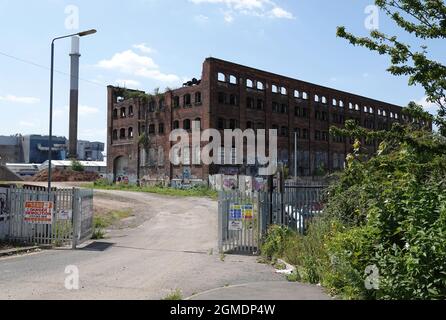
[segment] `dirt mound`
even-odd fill
[[[66,169],[64,170],[60,169],[52,170],[52,181],[55,182],[92,182],[97,180],[101,178],[99,174],[95,172],[76,172],[72,170]],[[37,182],[44,182],[48,180],[48,170],[43,170],[34,176],[32,181]]]

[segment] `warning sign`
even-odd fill
[[[243,229],[243,224],[241,220],[230,220],[229,223],[229,231],[239,231]]]
[[[231,205],[230,212],[230,220],[241,220],[242,218],[242,212],[243,210],[241,205]]]
[[[254,210],[253,205],[249,204],[251,205],[244,205],[243,208],[243,218],[246,220],[253,220],[253,212]]]
[[[24,220],[26,223],[37,224],[52,224],[53,209],[54,205],[52,202],[34,201],[26,201],[25,204]]]

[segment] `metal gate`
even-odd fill
[[[63,189],[54,190],[50,193],[44,190],[38,189],[34,190],[21,188],[10,187],[0,189],[0,193],[6,188],[7,204],[6,210],[0,216],[0,240],[30,244],[63,246],[64,245],[71,245],[75,248],[79,244],[92,236],[93,232],[93,190]],[[43,223],[31,222],[25,216],[26,204],[32,201],[48,202],[53,204],[51,221]]]
[[[258,254],[261,240],[266,233],[270,225],[279,225],[286,226],[302,234],[307,230],[310,221],[316,216],[322,213],[323,207],[324,188],[320,187],[294,187],[285,189],[283,193],[275,192],[271,193],[265,192],[242,193],[240,192],[221,192],[219,195],[219,246],[220,252],[227,253]]]

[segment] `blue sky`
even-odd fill
[[[0,0],[0,135],[46,133],[48,125],[50,41],[53,37],[92,28],[99,30],[96,35],[81,39],[80,111],[79,130],[81,139],[106,141],[106,86],[118,84],[149,91],[157,87],[177,87],[187,78],[200,77],[202,63],[206,57],[213,56],[292,77],[406,106],[410,100],[422,101],[425,93],[421,87],[408,87],[407,79],[394,77],[387,73],[388,60],[362,48],[355,48],[336,36],[336,26],[343,25],[356,34],[365,35],[369,33],[364,24],[366,17],[365,8],[374,2],[370,0],[176,0],[106,0],[84,1],[42,0],[38,1],[20,0]],[[54,134],[68,136],[69,58],[70,40],[57,41],[56,60],[55,96]],[[392,23],[381,12],[379,23],[380,30],[390,34],[397,33]],[[445,62],[445,47],[443,43],[435,42],[430,44],[439,60]],[[30,64],[5,56],[6,54],[35,64]]]

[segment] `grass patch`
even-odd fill
[[[158,186],[154,186],[140,187],[132,185],[121,185],[111,184],[101,180],[94,183],[84,184],[82,187],[91,189],[104,190],[129,191],[134,192],[139,192],[155,194],[171,196],[180,197],[205,197],[210,198],[214,200],[218,200],[218,192],[211,189],[207,187],[201,186],[193,187],[189,189],[178,189],[167,187]]]
[[[168,301],[179,301],[183,300],[183,296],[181,290],[178,289],[170,293],[164,298],[161,300]]]
[[[96,240],[105,239],[105,232],[104,230],[119,223],[122,220],[131,217],[133,213],[133,209],[128,209],[124,210],[114,210],[104,214],[96,214],[94,218],[94,230],[93,234],[92,239]]]

